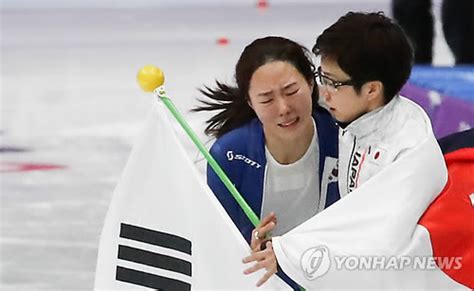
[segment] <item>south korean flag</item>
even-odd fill
[[[142,134],[135,145],[123,174],[113,195],[101,235],[95,278],[95,290],[141,290],[145,289],[174,290],[292,290],[275,275],[264,286],[257,288],[256,283],[264,274],[264,270],[251,275],[244,275],[243,270],[247,268],[242,262],[243,258],[249,255],[250,249],[245,240],[203,179],[188,156],[174,130],[174,125],[163,105],[159,103],[154,109]]]

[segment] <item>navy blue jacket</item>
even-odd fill
[[[233,183],[242,196],[258,217],[261,217],[262,201],[266,169],[265,142],[262,123],[256,118],[244,125],[228,132],[218,139],[213,145],[210,151],[213,156]],[[319,173],[314,173],[319,175],[320,184],[323,184],[323,174],[326,157],[337,159],[338,155],[338,127],[328,112],[320,106],[314,110],[314,116],[316,123],[320,153],[319,160]],[[252,231],[254,227],[228,190],[208,164],[207,171],[207,182],[210,187],[233,221],[246,239],[250,244]],[[325,181],[328,185],[326,197],[325,208],[332,204],[340,198],[338,188],[337,181]],[[294,287],[298,285],[287,281],[285,276],[280,276]]]

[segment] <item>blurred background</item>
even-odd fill
[[[271,0],[265,1],[243,0],[183,0],[179,1],[163,0],[148,1],[100,0],[1,0],[0,24],[0,231],[0,290],[91,290],[93,286],[97,249],[102,225],[113,190],[121,174],[134,140],[155,101],[151,95],[141,92],[135,80],[137,70],[147,64],[155,64],[165,72],[167,92],[201,137],[205,115],[189,113],[199,95],[197,88],[213,84],[215,79],[231,82],[234,66],[243,48],[255,38],[271,35],[285,36],[311,48],[321,31],[350,10],[363,11],[383,11],[392,16],[390,0]],[[441,1],[433,1],[434,27],[433,57],[432,64],[417,65],[403,93],[424,106],[431,118],[438,137],[472,127],[474,123],[474,71],[472,65],[457,65],[443,35],[440,19]],[[191,158],[196,157],[194,149],[187,143]]]

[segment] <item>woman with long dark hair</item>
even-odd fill
[[[257,228],[252,232],[253,226],[213,170],[208,166],[207,173],[208,184],[253,249],[258,248],[270,231],[274,235],[281,235],[308,219],[337,200],[339,195],[332,170],[336,167],[338,129],[330,114],[324,109],[318,106],[318,89],[315,83],[316,71],[307,49],[295,42],[281,37],[265,37],[254,41],[245,48],[236,65],[234,85],[224,84],[218,81],[215,88],[205,87],[201,92],[209,98],[202,100],[203,105],[193,111],[220,111],[208,120],[206,133],[217,138],[211,149],[211,153],[247,202],[256,214],[260,217],[265,228]]]
[[[265,37],[254,41],[245,48],[238,61],[235,70],[235,85],[224,84],[218,81],[215,88],[206,87],[200,91],[207,97],[195,111],[220,111],[207,121],[206,133],[217,138],[211,149],[211,153],[252,209],[262,220],[261,225],[255,229],[240,207],[212,169],[208,165],[207,172],[207,182],[212,190],[254,251],[260,250],[261,243],[268,239],[270,235],[281,235],[313,216],[339,199],[336,175],[333,171],[336,167],[337,160],[338,128],[328,112],[318,105],[318,89],[315,83],[316,70],[311,60],[309,51],[298,43],[282,37]],[[297,287],[286,276],[279,274],[294,287]]]

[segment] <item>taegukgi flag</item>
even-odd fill
[[[473,273],[474,249],[473,242],[474,210],[468,195],[473,192],[473,181],[467,181],[468,177],[458,169],[461,180],[451,181],[446,186],[447,176],[446,165],[437,142],[434,138],[428,118],[426,117],[426,135],[422,143],[361,186],[325,210],[286,234],[273,238],[273,246],[280,267],[295,281],[308,290],[345,289],[403,290],[407,289],[424,290],[435,290],[470,289],[473,285]],[[466,166],[463,170],[474,169],[474,152],[471,151],[470,161],[465,156]],[[445,189],[433,205],[425,211],[443,189]],[[450,221],[445,229],[446,221]]]
[[[100,242],[95,279],[95,290],[133,289],[186,290],[218,290],[222,289],[245,290],[257,290],[255,284],[262,275],[263,271],[251,276],[242,274],[245,267],[241,260],[250,253],[249,246],[195,168],[173,130],[173,122],[161,101],[154,109],[141,136],[134,147],[121,179],[114,193],[106,218]],[[275,276],[262,289],[270,289],[291,290],[286,284]]]

